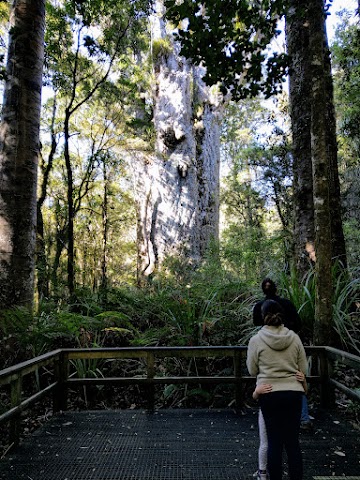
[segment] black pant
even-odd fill
[[[265,422],[268,439],[268,472],[271,480],[282,480],[282,458],[283,448],[285,447],[288,459],[289,476],[290,480],[302,480],[303,471],[302,458],[299,442],[300,421],[302,404],[302,393],[294,391],[278,391],[260,395],[259,401]]]

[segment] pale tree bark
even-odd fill
[[[315,226],[315,245],[316,259],[315,268],[316,290],[314,335],[314,342],[319,345],[331,345],[332,319],[332,293],[333,289],[332,282],[331,221],[330,198],[330,176],[329,171],[331,166],[327,146],[328,138],[327,119],[327,88],[325,72],[326,66],[324,60],[324,24],[325,20],[323,0],[311,0],[311,5],[309,9],[310,35],[310,41],[309,46],[311,58],[311,70],[312,74],[311,83],[312,87],[311,118],[311,139],[314,200]]]
[[[194,68],[193,70],[195,93],[195,104],[199,110],[193,112],[196,147],[197,171],[199,199],[199,203],[200,253],[201,260],[207,254],[211,241],[217,241],[219,237],[219,196],[220,188],[219,184],[220,174],[219,170],[220,166],[220,148],[222,109],[216,94],[212,95],[211,90],[204,83],[202,79],[202,68]]]
[[[213,99],[208,90],[202,82],[199,70],[194,69],[187,60],[179,56],[178,47],[165,32],[165,26],[160,14],[154,18],[153,31],[154,70],[156,81],[154,92],[154,123],[156,134],[155,154],[147,157],[141,164],[136,184],[138,208],[138,279],[140,284],[160,269],[167,258],[178,258],[189,266],[195,268],[203,257],[212,239],[218,240],[219,206],[219,187],[220,123],[221,109],[216,94]]]
[[[1,308],[19,305],[31,307],[33,302],[36,234],[36,208],[37,173],[39,149],[39,133],[41,102],[42,76],[44,52],[44,34],[45,0],[14,0],[11,13],[11,25],[7,65],[7,81],[6,79],[0,138],[0,257],[0,296]]]

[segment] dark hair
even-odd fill
[[[261,311],[264,325],[275,326],[281,326],[284,322],[284,313],[282,308],[279,303],[274,300],[265,300],[261,307]]]
[[[263,292],[266,296],[273,296],[276,294],[277,288],[277,287],[274,281],[268,277],[263,280],[261,285]]]

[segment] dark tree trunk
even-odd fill
[[[287,18],[287,42],[288,52],[291,58],[289,87],[290,95],[290,108],[292,124],[294,165],[294,210],[295,214],[294,225],[295,260],[299,278],[303,278],[308,272],[315,259],[315,238],[313,192],[311,150],[311,141],[312,127],[311,110],[313,100],[311,95],[312,79],[310,68],[310,26],[314,20],[311,16],[313,3],[308,0],[291,0]],[[339,259],[342,266],[346,267],[346,258],[345,241],[343,233],[337,155],[336,127],[333,94],[333,88],[330,59],[325,24],[323,20],[318,36],[322,36],[322,72],[325,90],[324,99],[326,118],[326,153],[329,164],[328,170],[329,193],[331,216],[331,249],[332,263]]]
[[[102,226],[103,230],[102,235],[103,243],[102,247],[101,278],[101,284],[102,298],[105,302],[107,295],[108,279],[107,275],[108,253],[108,176],[106,163],[106,159],[103,159],[103,181],[104,183],[102,211]]]
[[[75,283],[75,266],[74,243],[74,220],[75,216],[74,203],[74,197],[73,174],[70,156],[69,145],[69,140],[70,136],[69,129],[70,114],[67,108],[65,115],[64,128],[64,153],[67,176],[67,199],[68,217],[67,240],[67,251],[68,255],[67,268],[67,284],[70,296],[74,295]]]
[[[37,238],[36,242],[37,270],[37,287],[39,298],[39,300],[49,298],[49,276],[47,259],[46,250],[46,246],[44,236],[44,223],[41,209],[38,205],[37,214]]]
[[[56,112],[56,98],[54,98],[51,131],[51,147],[47,163],[41,167],[42,173],[42,177],[41,192],[37,202],[37,246],[36,250],[37,254],[37,286],[39,298],[40,299],[49,297],[49,268],[47,260],[44,232],[44,224],[42,212],[42,207],[46,199],[49,176],[53,165],[53,161],[57,146],[57,139],[54,131],[54,127]]]
[[[44,34],[45,0],[15,0],[11,11],[11,24],[7,68],[7,78],[5,88],[2,121],[0,133],[0,172],[1,178],[0,199],[0,303],[2,308],[18,305],[33,306],[36,233],[37,195],[37,173],[39,149],[40,145],[39,137],[43,60],[44,56]]]
[[[61,258],[62,253],[66,246],[67,238],[67,219],[62,219],[62,208],[57,199],[54,207],[56,222],[55,249],[54,259],[52,264],[50,277],[51,279],[51,291],[53,296],[57,297],[61,295],[62,293],[59,288],[60,286],[59,277],[59,273]],[[61,282],[64,283],[62,279],[61,278]]]
[[[311,58],[311,70],[312,74],[311,81],[312,90],[311,95],[311,124],[313,181],[314,197],[315,229],[316,234],[315,241],[316,262],[315,267],[316,290],[314,340],[317,345],[330,345],[332,337],[332,270],[331,225],[330,195],[329,171],[331,167],[328,148],[328,117],[327,104],[328,96],[326,76],[326,66],[324,60],[324,37],[325,31],[324,27],[325,17],[323,0],[311,0],[311,5],[309,9],[310,37],[309,47]]]
[[[324,42],[324,63],[325,71],[326,93],[327,96],[326,101],[327,144],[329,160],[329,178],[331,222],[331,243],[332,259],[333,263],[339,261],[343,268],[347,268],[347,261],[346,250],[342,219],[342,211],[340,186],[338,166],[338,151],[336,131],[336,120],[334,104],[333,79],[331,69],[331,63],[326,31],[324,22],[323,34]]]
[[[287,49],[291,59],[289,82],[290,112],[291,118],[293,142],[293,167],[294,179],[293,183],[294,195],[294,244],[295,264],[299,278],[303,278],[308,272],[310,267],[314,260],[315,240],[311,150],[311,84],[309,38],[308,0],[291,0],[286,22]]]

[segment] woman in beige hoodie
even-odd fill
[[[275,300],[266,300],[262,306],[262,313],[264,320],[264,325],[259,332],[250,339],[247,358],[247,366],[250,374],[257,377],[257,385],[265,384],[272,386],[259,396],[260,406],[265,422],[268,439],[268,472],[271,480],[282,480],[282,455],[284,446],[287,453],[290,480],[302,480],[303,470],[299,438],[302,397],[307,385],[298,381],[297,372],[305,372],[307,367],[305,351],[300,339],[296,333],[283,326],[283,315],[281,306]]]

